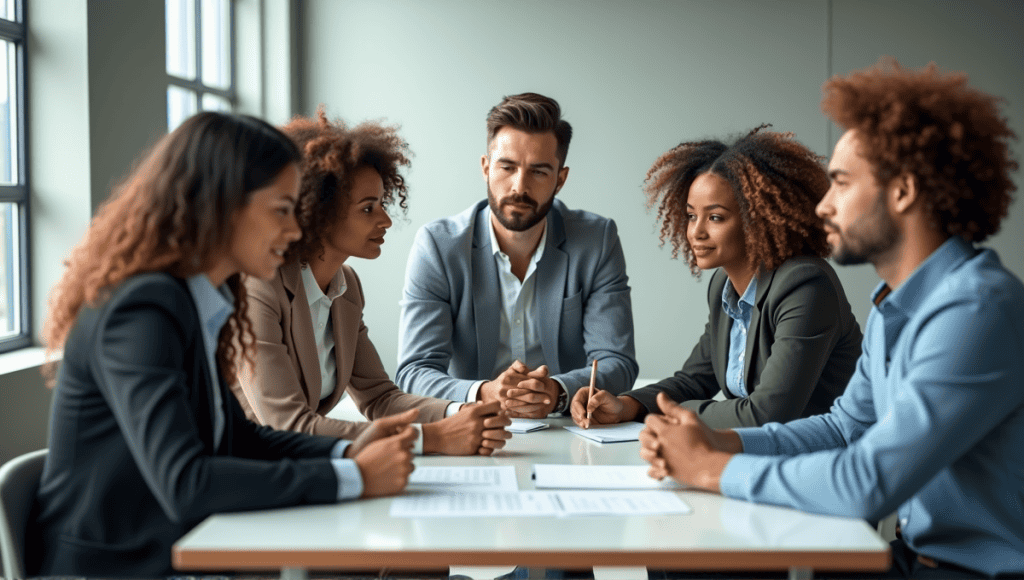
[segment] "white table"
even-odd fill
[[[784,508],[751,504],[700,491],[677,491],[693,509],[692,515],[564,518],[544,517],[502,518],[390,518],[390,497],[345,503],[211,516],[176,543],[171,554],[174,566],[180,570],[281,570],[301,578],[306,570],[445,569],[451,566],[515,566],[587,569],[596,566],[639,567],[698,570],[789,570],[791,577],[809,577],[811,569],[877,571],[889,569],[889,546],[862,520],[814,515]],[[521,491],[535,489],[531,477],[533,463],[597,465],[643,464],[637,442],[598,445],[561,429],[571,419],[547,419],[553,426],[547,430],[514,436],[506,448],[492,457],[416,457],[416,465],[514,465]]]

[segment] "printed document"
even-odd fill
[[[518,492],[518,485],[514,466],[507,466],[484,466],[480,467],[444,466],[417,467],[410,476],[407,488],[410,492],[421,494],[426,493],[442,493],[455,494],[489,492]]]
[[[426,494],[401,496],[392,500],[390,512],[391,517],[498,517],[531,516],[566,517],[571,516],[688,514],[693,510],[675,493],[664,491],[633,491],[617,492],[595,491],[568,491],[558,492],[524,491],[513,493]]]
[[[638,441],[639,433],[644,429],[644,424],[637,422],[627,422],[619,424],[593,426],[588,429],[584,429],[577,426],[565,426],[564,428],[572,433],[600,443],[610,443],[617,442]]]
[[[579,465],[535,464],[534,469],[535,487],[540,488],[588,489],[684,489],[682,485],[670,478],[666,478],[660,482],[647,475],[648,465]]]

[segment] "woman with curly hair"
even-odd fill
[[[239,275],[268,278],[274,275],[288,246],[301,236],[292,211],[298,198],[300,154],[294,144],[278,130],[256,118],[208,112],[193,116],[158,143],[99,212],[67,262],[67,269],[52,294],[44,336],[50,350],[63,348],[63,362],[55,385],[48,453],[27,540],[26,569],[34,576],[114,576],[153,577],[171,574],[171,544],[212,513],[332,502],[349,497],[391,494],[402,490],[412,469],[413,414],[377,428],[379,434],[399,432],[363,446],[353,461],[347,441],[277,431],[248,422],[225,383],[234,374],[232,361],[250,357],[252,329],[247,321],[248,301]]]
[[[683,143],[661,156],[647,173],[646,188],[649,206],[658,205],[662,241],[671,240],[674,258],[682,253],[696,277],[703,270],[714,269],[708,289],[709,319],[704,333],[681,370],[659,382],[616,397],[602,390],[589,399],[584,388],[575,398],[571,408],[574,421],[582,426],[640,420],[648,413],[661,413],[655,399],[660,391],[694,412],[709,426],[717,428],[755,426],[826,412],[835,398],[843,392],[860,352],[861,332],[835,271],[821,258],[829,253],[826,235],[813,209],[829,188],[829,179],[818,157],[788,134],[762,130],[763,125],[729,145],[716,140]],[[726,399],[713,400],[720,391]]]
[[[388,209],[407,206],[407,186],[399,168],[409,165],[407,145],[394,128],[370,121],[351,128],[340,121],[329,121],[321,107],[315,118],[297,117],[282,128],[304,151],[298,215],[303,237],[289,249],[284,266],[269,281],[250,276],[245,282],[251,302],[250,315],[256,337],[256,354],[253,364],[242,364],[235,393],[251,419],[274,428],[352,439],[365,431],[370,423],[346,421],[325,416],[346,396],[351,396],[360,412],[373,419],[417,408],[423,423],[416,440],[415,451],[456,455],[489,454],[502,447],[509,435],[505,428],[510,422],[497,403],[467,405],[404,393],[388,377],[361,317],[366,300],[357,274],[344,262],[351,257],[374,259],[380,256],[385,233],[392,224]]]

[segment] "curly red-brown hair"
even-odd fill
[[[884,56],[874,67],[854,73],[845,78],[835,76],[823,85],[822,111],[837,124],[856,133],[860,154],[868,160],[879,183],[884,185],[900,175],[914,175],[919,191],[938,228],[950,236],[959,236],[969,241],[979,242],[996,233],[1007,214],[1016,187],[1010,176],[1019,166],[1010,156],[1009,142],[1017,138],[998,109],[1002,99],[968,87],[966,74],[941,72],[933,62],[921,70],[904,70],[894,58]]]
[[[204,112],[187,119],[174,131],[160,140],[96,213],[83,239],[71,250],[64,273],[50,294],[48,315],[42,332],[49,356],[62,347],[83,306],[94,306],[103,301],[114,287],[135,274],[162,271],[183,279],[209,270],[230,243],[235,215],[249,202],[252,192],[270,183],[289,164],[298,162],[301,155],[293,142],[273,126],[253,117]],[[233,381],[236,356],[249,361],[253,339],[244,286],[236,273],[225,281],[234,295],[236,309],[221,332],[216,355],[221,375]],[[44,369],[48,386],[53,386],[55,367],[48,364]]]
[[[688,221],[687,202],[690,187],[698,175],[713,173],[729,182],[740,209],[748,263],[754,271],[775,269],[786,260],[797,255],[828,256],[829,248],[821,222],[813,211],[828,189],[829,181],[822,158],[794,139],[793,134],[762,130],[771,125],[761,125],[729,144],[716,140],[684,142],[659,157],[648,172],[645,182],[648,208],[658,205],[658,218],[662,223],[659,238],[663,245],[668,238],[673,248],[673,259],[682,253],[694,275],[699,277],[700,271],[686,235]]]
[[[370,167],[376,170],[382,178],[384,190],[382,201],[385,208],[391,209],[398,206],[404,213],[407,209],[408,188],[399,168],[410,166],[408,143],[398,135],[398,126],[387,126],[377,122],[364,122],[350,129],[341,119],[329,121],[321,104],[315,117],[297,116],[280,129],[295,141],[303,153],[299,202],[296,209],[296,217],[302,232],[302,238],[291,246],[286,255],[286,260],[296,259],[303,265],[315,257],[322,256],[325,250],[324,239],[337,227],[342,225],[349,205],[354,176],[358,169]]]

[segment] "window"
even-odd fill
[[[0,0],[0,109],[0,353],[31,344],[31,333],[28,284],[28,192],[26,171],[25,98],[25,41],[24,8],[22,0]]]
[[[184,120],[200,110],[212,110],[231,111],[236,101],[236,93],[234,79],[234,8],[232,0],[166,0],[166,65],[169,83],[167,97],[168,129],[172,130]]]

